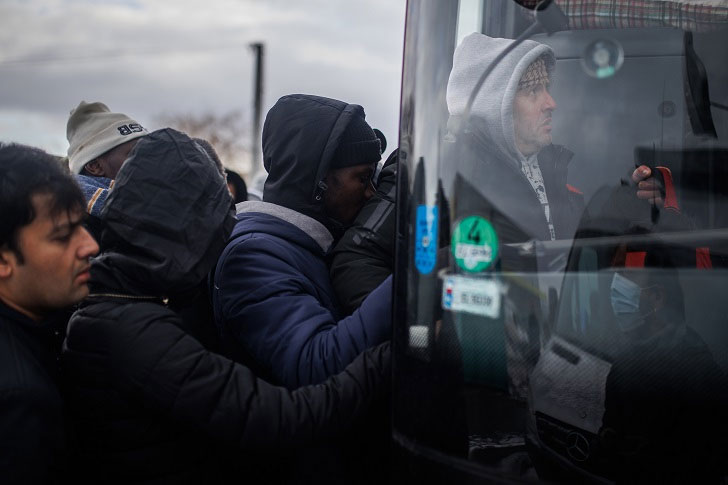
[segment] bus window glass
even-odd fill
[[[728,416],[728,299],[721,294],[728,284],[728,68],[725,62],[728,39],[728,1],[625,2],[553,1],[543,10],[535,10],[536,2],[461,0],[455,13],[451,2],[409,3],[403,87],[402,153],[408,176],[400,181],[398,267],[396,311],[403,315],[395,332],[394,437],[403,447],[439,462],[438,469],[484,477],[539,481],[638,481],[702,479],[707,482],[724,481],[728,475],[722,437]],[[437,244],[431,272],[418,263],[425,243]]]

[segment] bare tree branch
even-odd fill
[[[243,114],[239,109],[225,113],[219,114],[211,112],[195,113],[163,113],[157,117],[157,123],[162,126],[167,126],[185,133],[192,137],[205,139],[213,146],[220,157],[224,165],[242,174],[247,174],[250,170],[250,151],[249,147],[250,129],[247,123],[243,121]]]

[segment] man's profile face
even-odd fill
[[[374,193],[372,178],[377,164],[371,164],[363,164],[332,170],[328,173],[325,180],[328,187],[324,195],[325,208],[328,216],[340,223],[347,225],[352,223],[361,209]]]
[[[5,303],[37,321],[54,310],[64,308],[80,301],[87,296],[90,264],[88,259],[97,253],[99,248],[96,242],[82,225],[83,212],[81,207],[71,212],[63,211],[53,216],[50,211],[51,196],[47,194],[36,194],[32,198],[36,216],[32,222],[18,230],[17,248],[22,257],[22,261],[10,248],[0,251],[3,261],[3,299]]]
[[[552,142],[551,130],[551,115],[557,104],[548,92],[548,84],[540,83],[534,86],[524,89],[519,89],[515,97],[513,110],[515,138],[516,146],[521,153],[527,157],[536,153]]]
[[[94,176],[100,176],[115,179],[122,165],[139,140],[138,138],[121,144],[113,148],[96,159],[88,163],[85,168],[87,172]]]

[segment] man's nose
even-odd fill
[[[97,254],[98,254],[100,248],[96,241],[86,229],[82,227],[80,236],[82,240],[79,246],[78,253],[78,257],[82,259],[86,259]]]
[[[545,94],[544,105],[543,109],[552,111],[556,109],[556,103],[552,96],[546,90]]]

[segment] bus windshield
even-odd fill
[[[462,0],[455,2],[409,2],[406,31],[401,122],[397,277],[394,436],[403,446],[434,454],[458,469],[486,477],[523,480],[670,481],[699,477],[716,483],[728,475],[722,434],[728,408],[728,300],[721,295],[728,282],[728,66],[728,1],[641,1],[637,2]]]

